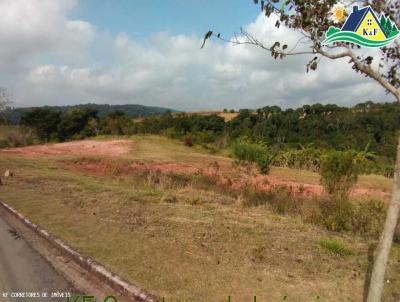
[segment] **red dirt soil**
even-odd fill
[[[275,189],[279,187],[284,187],[290,192],[295,195],[307,197],[319,196],[324,193],[322,186],[317,184],[300,183],[286,180],[272,175],[262,175],[255,173],[249,173],[241,169],[237,169],[237,174],[233,177],[229,177],[213,164],[203,169],[199,169],[191,165],[178,163],[165,163],[134,161],[113,161],[105,159],[99,160],[83,159],[77,162],[65,161],[62,164],[68,169],[96,176],[104,176],[108,174],[123,176],[127,176],[152,170],[164,173],[189,174],[200,173],[209,177],[213,177],[219,185],[230,186],[234,189],[239,190],[248,186],[252,186],[262,191],[267,191]],[[350,194],[354,197],[378,197],[384,199],[388,199],[391,194],[378,190],[373,190],[360,187],[355,187]]]
[[[162,173],[192,174],[199,172],[207,176],[212,177],[221,185],[228,185],[235,189],[240,189],[250,185],[256,187],[260,190],[265,191],[284,186],[291,192],[297,195],[308,196],[319,195],[323,194],[323,188],[317,184],[311,184],[289,181],[273,175],[261,175],[253,171],[246,171],[246,169],[227,167],[221,168],[219,164],[215,162],[206,167],[199,169],[191,165],[174,162],[165,163],[157,162],[127,161],[122,159],[118,160],[118,157],[128,154],[135,144],[132,140],[118,140],[96,141],[90,140],[86,140],[63,143],[7,149],[0,150],[0,154],[9,154],[36,157],[45,156],[55,157],[72,155],[79,156],[100,156],[113,157],[113,160],[107,159],[96,160],[86,159],[82,159],[78,161],[63,161],[64,166],[69,169],[97,176],[103,176],[108,174],[129,176],[135,173],[139,173],[151,170],[158,171]],[[366,197],[371,196],[388,199],[390,194],[380,190],[372,190],[356,186],[352,192],[352,196],[357,197]]]
[[[77,141],[62,143],[16,148],[4,149],[0,150],[0,154],[9,154],[37,157],[44,156],[76,155],[89,156],[120,156],[128,153],[133,145],[133,141],[129,140],[94,141],[92,140],[83,140],[81,141]]]

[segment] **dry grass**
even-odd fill
[[[153,136],[135,136],[133,138],[136,143],[134,148],[131,153],[130,158],[135,159],[166,162],[178,162],[192,165],[200,169],[206,166],[211,162],[218,162],[222,171],[228,174],[232,171],[232,160],[226,156],[226,153],[216,154],[210,154],[209,151],[199,146],[188,148],[182,145],[180,141],[168,139],[162,136],[151,135]],[[292,169],[281,167],[271,167],[270,175],[289,181],[310,184],[320,184],[320,177],[318,173],[310,171]],[[359,179],[357,186],[361,188],[376,190],[381,190],[385,192],[390,192],[392,180],[379,175],[361,175]]]
[[[39,140],[33,132],[32,130],[24,128],[20,126],[14,126],[0,125],[0,148],[8,148],[24,146],[30,145],[39,142]]]
[[[214,111],[202,111],[192,112],[188,112],[185,114],[192,115],[201,115],[206,116],[214,114],[216,114],[221,117],[224,118],[225,122],[227,122],[235,118],[238,114],[238,112],[232,112],[234,113],[229,112],[225,112],[216,110]]]
[[[201,115],[206,116],[214,114],[216,114],[221,117],[224,118],[225,122],[227,122],[235,118],[238,114],[238,112],[230,113],[232,112],[225,112],[216,110],[214,111],[204,111],[190,112],[186,112],[186,114],[191,115]],[[141,122],[146,118],[141,117],[139,118],[134,118],[133,121],[136,122]],[[172,113],[175,115],[181,113]]]
[[[0,172],[7,168],[14,169],[15,177],[6,180],[5,185],[0,187],[0,197],[57,236],[65,240],[78,250],[96,259],[133,282],[160,296],[165,296],[167,300],[224,301],[229,294],[236,301],[251,301],[255,294],[259,301],[278,301],[287,296],[289,301],[314,301],[318,295],[322,301],[362,301],[364,277],[368,266],[367,258],[368,241],[357,237],[329,233],[296,219],[275,215],[267,207],[243,208],[241,201],[221,192],[204,190],[188,185],[177,186],[153,185],[145,179],[141,182],[134,181],[128,177],[118,177],[114,175],[90,176],[64,169],[62,163],[43,158],[30,159],[21,157],[0,155]],[[209,155],[205,150],[189,149],[173,141],[158,137],[137,137],[134,149],[126,157],[131,159],[184,162],[200,166],[217,160],[223,169],[230,169],[230,160],[222,157]],[[385,288],[385,301],[398,301],[400,293],[399,263],[400,249],[397,244],[393,250],[387,277],[390,281]],[[320,239],[325,237],[342,242],[354,253],[346,257],[333,254],[328,250],[319,248]]]
[[[280,177],[289,181],[300,182],[312,184],[320,184],[320,177],[318,173],[310,171],[293,169],[282,167],[271,167],[271,175]],[[391,192],[392,180],[383,176],[379,175],[360,175],[357,185],[360,187],[373,190],[381,190],[385,192]]]

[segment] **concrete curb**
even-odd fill
[[[92,259],[81,254],[74,250],[61,240],[53,236],[46,231],[30,221],[10,206],[1,200],[0,201],[0,206],[18,219],[25,225],[47,241],[61,252],[70,258],[81,267],[95,276],[102,281],[125,297],[132,301],[151,302],[159,302],[160,299],[148,293],[136,286],[129,283],[119,276],[109,271],[103,266]]]

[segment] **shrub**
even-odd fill
[[[353,251],[349,248],[341,241],[333,239],[326,238],[322,238],[318,243],[320,247],[340,256],[349,256],[353,254]]]
[[[165,129],[163,132],[165,136],[171,139],[177,139],[182,137],[183,133],[174,127],[172,127]]]
[[[319,171],[321,160],[322,155],[325,151],[323,149],[319,149],[312,147],[306,147],[308,148],[296,149],[291,149],[277,152],[272,165],[283,167],[281,166],[286,167],[298,169],[302,169],[314,171]]]
[[[242,190],[243,195],[241,201],[243,206],[248,207],[256,206],[260,206],[264,205],[271,204],[274,199],[274,195],[272,191],[260,191],[248,186]]]
[[[213,132],[204,130],[202,131],[198,131],[194,133],[196,143],[202,145],[206,145],[211,143],[214,142]]]
[[[51,136],[57,133],[57,128],[61,120],[61,113],[50,109],[45,107],[41,108],[34,108],[27,111],[22,114],[20,123],[25,126],[34,129],[38,137],[42,140],[48,141]]]
[[[320,200],[321,213],[322,215],[320,223],[324,225],[328,230],[337,232],[344,231],[348,231],[352,230],[352,222],[354,214],[354,208],[353,204],[346,199],[326,200]]]
[[[34,131],[28,128],[19,126],[0,126],[0,148],[19,147],[31,145],[40,141],[35,134]]]
[[[386,203],[380,200],[373,199],[367,200],[360,203],[356,204],[354,213],[353,222],[353,232],[374,237],[378,237],[382,231],[387,209]]]
[[[100,126],[100,130],[102,134],[117,135],[128,135],[133,133],[133,123],[131,119],[122,112],[117,111],[110,114],[101,121]],[[97,129],[98,127],[98,121],[92,117],[88,122],[89,129],[95,134],[99,131]]]
[[[355,161],[355,153],[348,151],[331,151],[323,155],[320,170],[321,182],[328,194],[336,200],[339,199],[347,199],[351,188],[352,188],[357,181],[359,172],[359,168]]]
[[[256,206],[263,206],[267,205],[273,211],[281,215],[301,216],[303,218],[306,216],[305,213],[312,202],[296,196],[291,193],[286,186],[278,186],[270,190],[266,191],[261,191],[254,187],[250,185],[241,190],[242,196],[242,205],[247,207]]]
[[[257,165],[259,169],[262,174],[268,174],[270,169],[270,164],[271,160],[270,158],[266,156],[261,156],[263,157],[258,158],[257,163]]]
[[[251,164],[256,164],[260,172],[264,174],[268,174],[273,157],[272,153],[266,146],[254,143],[249,143],[244,140],[240,139],[233,144],[232,149],[232,155],[238,163]]]
[[[75,108],[62,115],[61,120],[58,125],[58,134],[61,140],[74,139],[79,139],[94,135],[93,130],[89,127],[87,127],[89,122],[93,123],[93,119],[98,120],[97,111],[89,108]]]
[[[192,135],[190,134],[186,134],[183,139],[184,143],[185,146],[192,147],[194,144],[194,139]]]
[[[219,150],[227,148],[229,141],[229,137],[227,136],[222,136],[217,138],[214,144],[214,147]]]

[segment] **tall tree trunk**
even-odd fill
[[[393,240],[394,235],[398,220],[400,208],[400,136],[399,138],[397,148],[396,162],[393,181],[392,194],[387,213],[384,229],[381,235],[377,250],[372,272],[367,302],[380,302],[383,290],[385,278],[385,273]],[[400,97],[398,101],[400,102]]]

